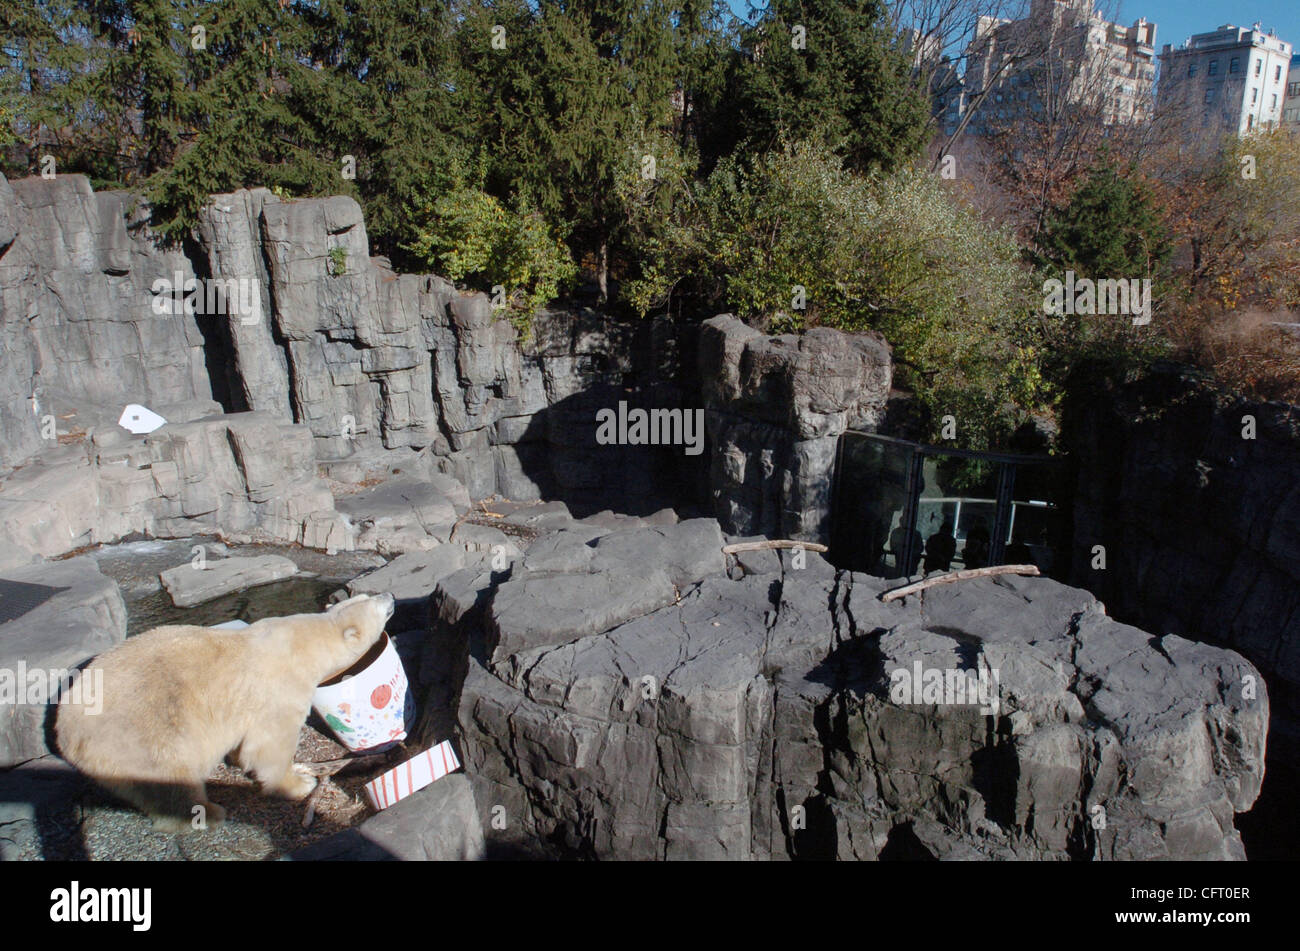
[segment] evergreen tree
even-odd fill
[[[88,107],[86,77],[94,70],[95,52],[84,40],[85,19],[74,3],[57,0],[0,0],[0,150],[0,170],[13,177],[39,171],[42,154],[54,155],[59,170],[83,167],[88,171],[113,175],[116,138],[104,133],[99,111]]]
[[[774,0],[758,22],[742,31],[741,45],[744,55],[732,80],[735,138],[756,155],[778,147],[781,139],[821,138],[843,157],[847,168],[858,171],[895,169],[916,157],[924,143],[930,104],[913,78],[909,60],[890,31],[888,10],[884,0]]]
[[[527,33],[524,47],[505,59],[496,107],[501,148],[494,151],[492,179],[522,207],[534,208],[569,232],[570,245],[596,273],[603,300],[608,298],[609,275],[632,217],[624,203],[628,190],[618,187],[618,177],[632,159],[652,174],[661,162],[674,163],[676,155],[655,155],[649,143],[662,150],[676,145],[661,133],[671,128],[676,76],[670,10],[661,4],[592,0],[566,3],[543,0]]]
[[[1073,270],[1081,277],[1108,278],[1152,277],[1168,257],[1170,249],[1169,237],[1151,190],[1133,174],[1123,174],[1113,162],[1103,160],[1089,170],[1084,180],[1064,205],[1050,212],[1040,243],[1040,265]]]

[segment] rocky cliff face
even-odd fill
[[[801,336],[766,336],[727,314],[704,322],[699,347],[701,376],[712,450],[709,484],[715,512],[726,531],[829,542],[833,473],[839,436],[848,428],[874,430],[882,418],[891,383],[890,348],[875,334],[846,334],[818,327]]]
[[[1233,645],[1286,687],[1279,699],[1300,713],[1300,482],[1300,412],[1280,403],[1262,404],[1231,398],[1171,367],[1136,384],[1079,405],[1068,431],[1080,467],[1075,512],[1074,578],[1098,594],[1117,614],[1158,632],[1171,632]],[[1105,568],[1094,568],[1096,545],[1104,546]]]
[[[1254,667],[1236,654],[1173,637],[1156,638],[1112,620],[1089,594],[1042,578],[971,582],[887,604],[877,598],[887,581],[833,570],[815,556],[745,555],[727,571],[706,521],[668,530],[645,527],[597,536],[572,529],[538,540],[507,573],[468,568],[444,578],[436,589],[434,637],[448,644],[482,626],[484,638],[465,658],[458,717],[481,816],[497,818],[498,835],[548,844],[562,854],[601,858],[1243,858],[1232,815],[1249,808],[1260,791],[1268,707]],[[993,708],[938,693],[905,696],[895,690],[916,670],[991,674]],[[619,578],[645,564],[660,565],[632,599]]]
[[[626,475],[621,496],[658,490],[653,477],[675,467],[664,452],[594,452],[594,409],[619,398],[656,405],[698,405],[679,385],[681,341],[663,321],[633,328],[586,309],[543,311],[526,341],[478,294],[463,294],[435,275],[396,275],[382,258],[371,258],[361,208],[343,197],[284,202],[262,188],[215,196],[204,212],[195,242],[178,251],[156,248],[130,195],[92,192],[83,176],[0,182],[0,319],[5,345],[0,357],[0,467],[17,465],[55,441],[49,419],[63,436],[69,406],[110,425],[127,402],[157,409],[214,398],[226,412],[253,411],[270,420],[307,427],[317,460],[347,482],[384,472],[395,450],[427,450],[477,498],[499,493],[514,498],[584,494]],[[189,281],[198,282],[194,300],[216,300],[218,312],[166,311]],[[159,314],[158,280],[171,282]],[[222,304],[216,290],[239,302]]]
[[[643,514],[703,497],[711,481],[714,508],[728,530],[825,539],[836,441],[846,427],[875,425],[890,384],[889,349],[879,338],[817,329],[801,337],[769,338],[728,317],[716,318],[696,334],[661,320],[630,325],[582,308],[543,310],[524,340],[482,294],[463,294],[435,275],[399,275],[370,253],[360,207],[347,197],[283,201],[262,188],[215,196],[204,211],[194,241],[175,251],[155,246],[131,195],[93,192],[83,177],[0,183],[0,474],[40,454],[43,489],[27,487],[37,469],[0,490],[0,512],[27,550],[45,557],[135,531],[157,534],[219,528],[239,536],[347,548],[349,538],[312,469],[345,484],[383,477],[402,467],[448,473],[474,497],[561,498],[579,512],[611,507]],[[598,444],[596,413],[621,406],[695,414],[707,407],[708,454],[688,453],[683,445]],[[115,423],[126,403],[146,404],[175,424],[153,437],[127,439]],[[257,458],[273,445],[290,449],[283,459]],[[75,512],[63,502],[94,500]]]
[[[152,283],[179,272],[191,279],[195,271],[183,253],[156,248],[139,227],[140,212],[124,193],[93,193],[85,177],[31,178],[9,183],[0,176],[0,323],[4,346],[0,356],[0,466],[15,464],[42,448],[41,427],[54,393],[91,402],[170,404],[211,396],[200,327],[190,314],[162,320],[152,314]]]

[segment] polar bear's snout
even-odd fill
[[[385,613],[385,621],[391,618],[395,610],[395,598],[393,594],[389,593],[385,593],[376,597],[382,601]]]

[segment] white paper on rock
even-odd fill
[[[135,434],[146,434],[154,431],[167,422],[163,417],[147,408],[137,404],[128,404],[119,420],[120,425]]]

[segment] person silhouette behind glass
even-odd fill
[[[953,535],[953,526],[951,520],[945,520],[939,530],[930,536],[926,543],[924,568],[926,573],[933,571],[945,571],[950,570],[951,562],[956,550],[956,541]]]
[[[910,535],[913,543],[911,556],[905,570],[902,561],[909,534],[907,529],[901,524],[893,530],[890,536],[890,548],[893,555],[896,569],[901,574],[910,575],[915,573],[921,559],[921,549],[922,537],[919,531],[911,530]]]
[[[967,534],[966,543],[963,549],[962,558],[964,568],[977,568],[984,567],[987,563],[989,552],[990,535],[987,526],[986,520],[982,517],[977,517]]]

